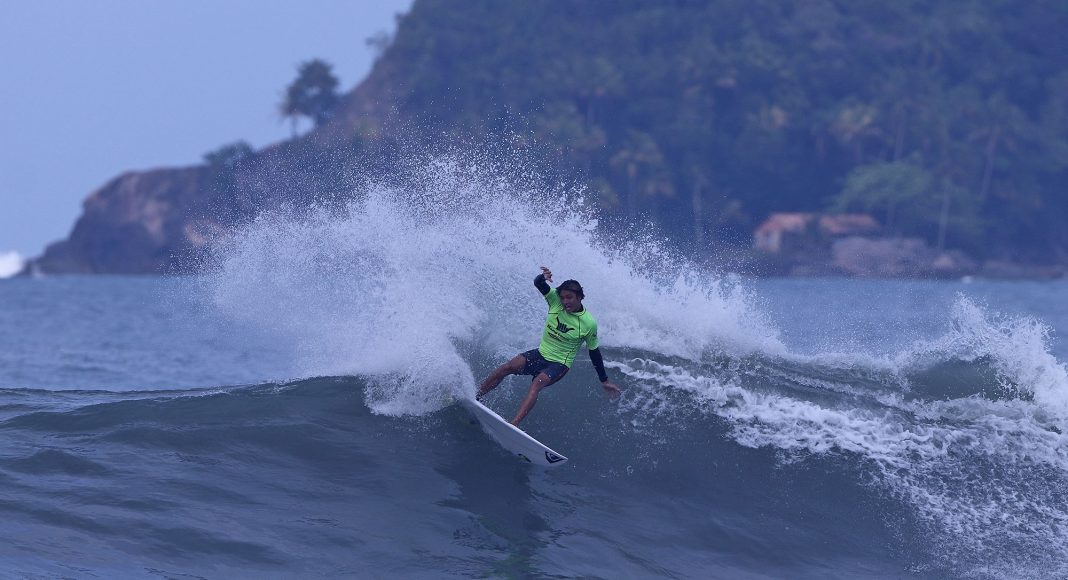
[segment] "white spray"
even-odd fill
[[[599,236],[596,218],[584,202],[582,190],[539,191],[533,179],[505,177],[490,164],[450,159],[431,161],[404,187],[374,187],[358,193],[345,209],[311,208],[296,218],[291,210],[266,213],[218,247],[215,273],[209,278],[215,303],[226,313],[292,339],[310,375],[349,374],[370,378],[369,402],[377,413],[422,414],[440,408],[448,393],[470,396],[477,379],[471,372],[471,357],[504,358],[537,344],[545,308],[531,283],[541,264],[552,268],[557,279],[578,278],[586,288],[586,304],[599,320],[603,345],[633,347],[697,360],[710,348],[738,353],[782,350],[775,333],[750,306],[744,289],[699,275],[657,244],[643,243],[611,248]]]

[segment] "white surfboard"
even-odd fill
[[[541,443],[520,429],[512,425],[482,403],[472,399],[462,399],[461,404],[466,408],[478,419],[484,430],[488,435],[504,448],[527,461],[543,467],[557,467],[567,462],[567,458]]]

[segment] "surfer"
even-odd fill
[[[511,424],[517,426],[536,404],[540,391],[560,380],[568,371],[584,341],[588,349],[590,358],[605,391],[611,396],[618,396],[620,389],[608,379],[599,348],[596,321],[583,306],[584,292],[577,280],[566,280],[553,290],[548,283],[552,281],[552,272],[542,265],[542,273],[535,278],[534,283],[550,307],[541,341],[538,348],[519,354],[493,371],[481,384],[476,399],[496,388],[505,377],[512,374],[533,375],[534,379]]]

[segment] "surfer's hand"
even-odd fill
[[[610,381],[604,381],[602,385],[606,393],[609,397],[614,398],[620,396],[621,392],[618,386]]]
[[[552,282],[552,274],[548,267],[542,266],[540,268],[544,277],[547,282]]]

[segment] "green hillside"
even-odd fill
[[[701,258],[714,258],[751,245],[753,228],[774,211],[868,212],[893,236],[920,237],[937,250],[961,250],[985,263],[1053,265],[1061,272],[1068,261],[1068,61],[1068,4],[1063,0],[1005,1],[746,0],[690,1],[527,0],[522,2],[417,0],[392,38],[372,41],[382,52],[370,75],[347,95],[334,95],[328,65],[306,66],[309,77],[288,92],[282,111],[315,119],[314,131],[256,152],[240,142],[209,153],[203,166],[123,174],[91,194],[68,239],[52,244],[27,270],[41,273],[194,271],[212,239],[274,206],[307,207],[346,200],[363,182],[405,175],[408,149],[433,150],[434,144],[477,143],[520,149],[553,179],[565,177],[588,185],[607,222],[652,220],[678,244]]]
[[[1068,200],[1063,191],[1068,175],[1068,48],[1068,3],[1052,0],[1026,2],[957,0],[948,2],[848,0],[592,1],[577,0],[521,2],[417,0],[379,63],[391,68],[397,107],[428,135],[529,135],[557,167],[582,177],[594,188],[605,211],[624,216],[650,215],[682,243],[702,247],[714,240],[747,244],[753,227],[771,211],[868,210],[891,231],[966,250],[978,256],[1041,261],[1068,259]]]

